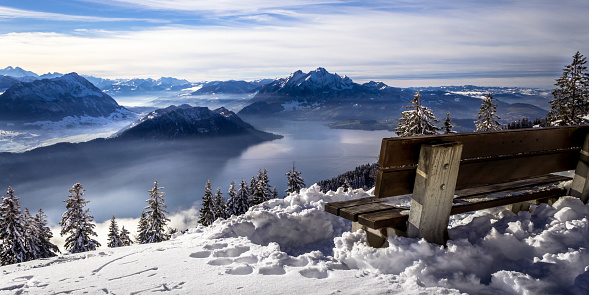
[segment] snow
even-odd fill
[[[357,190],[322,193],[316,184],[284,199],[274,199],[252,208],[243,215],[215,221],[210,227],[196,226],[166,242],[117,248],[100,248],[96,251],[75,254],[65,253],[57,257],[1,267],[0,293],[5,294],[103,294],[134,294],[169,291],[173,294],[231,294],[235,293],[246,294],[462,294],[586,294],[589,290],[589,207],[576,198],[563,197],[551,207],[547,205],[533,206],[532,212],[521,212],[517,215],[501,208],[452,216],[449,230],[450,240],[446,248],[417,239],[390,237],[388,247],[377,249],[367,246],[363,231],[350,232],[350,222],[325,212],[323,208],[326,202],[373,196],[372,191]],[[105,230],[98,235],[106,239],[106,226],[97,226]],[[197,214],[193,208],[185,217]],[[179,217],[171,215],[172,223]]]

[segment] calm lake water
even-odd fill
[[[13,186],[23,206],[34,212],[42,207],[52,223],[58,223],[65,208],[63,201],[68,197],[68,190],[76,182],[82,183],[86,190],[85,198],[90,201],[88,205],[97,222],[107,220],[114,214],[119,218],[134,218],[139,217],[154,181],[158,180],[166,193],[165,201],[171,213],[200,205],[206,182],[210,178],[214,192],[219,187],[225,196],[231,181],[235,181],[237,187],[243,178],[249,184],[251,177],[258,174],[259,169],[267,169],[271,186],[276,186],[281,197],[285,194],[287,180],[285,174],[292,167],[293,161],[308,186],[318,181],[334,177],[359,165],[376,162],[382,138],[393,136],[393,132],[385,131],[334,130],[326,127],[324,122],[305,122],[276,120],[254,121],[245,119],[257,128],[284,136],[284,138],[241,148],[236,144],[225,142],[203,141],[190,146],[190,150],[143,152],[143,143],[137,143],[132,146],[106,145],[89,149],[76,149],[38,155],[26,153],[26,157],[18,160],[18,168],[13,168],[13,172],[3,171],[4,177],[0,178],[1,187]]]

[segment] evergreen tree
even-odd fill
[[[493,103],[493,98],[491,93],[487,93],[489,94],[483,99],[478,115],[478,119],[475,123],[476,127],[476,131],[491,131],[500,130],[501,124],[496,120],[499,120],[496,109],[497,105]]]
[[[347,177],[344,181],[344,184],[342,185],[343,189],[344,192],[348,192],[351,188],[349,184]]]
[[[586,58],[577,51],[573,58],[572,64],[568,65],[563,69],[563,73],[560,78],[556,79],[556,89],[552,92],[554,100],[550,101],[552,109],[548,114],[548,118],[551,124],[563,126],[572,125],[586,124],[587,120],[581,118],[589,113],[589,75],[586,71]]]
[[[251,201],[250,202],[252,206],[255,205],[260,204],[272,198],[272,192],[270,189],[269,180],[267,175],[267,171],[265,168],[263,171],[260,169],[258,176],[257,182],[255,183],[255,187],[254,192],[251,197]]]
[[[122,244],[122,246],[129,246],[133,243],[129,236],[129,231],[124,228],[126,227],[122,226],[119,236],[120,236],[120,240]]]
[[[148,230],[149,224],[148,219],[146,211],[143,211],[139,220],[136,239],[137,243],[142,243],[146,238],[147,228]]]
[[[214,210],[214,205],[213,196],[211,188],[210,180],[208,180],[205,187],[205,192],[203,197],[201,206],[200,210],[199,223],[205,226],[209,226],[213,223],[215,219]]]
[[[444,122],[444,134],[457,133],[451,129],[455,127],[454,126],[451,121],[450,113],[448,110],[447,115],[447,116]]]
[[[54,236],[47,224],[46,216],[41,208],[37,213],[33,218],[33,223],[36,229],[36,241],[39,247],[39,258],[47,258],[56,256],[60,252],[57,246],[49,241]]]
[[[149,190],[150,198],[145,201],[149,204],[144,208],[145,218],[144,222],[146,226],[143,228],[143,232],[140,233],[141,238],[138,242],[142,244],[162,242],[169,239],[165,232],[166,223],[170,221],[164,214],[169,212],[165,208],[167,207],[164,202],[164,197],[165,193],[160,191],[164,187],[158,187],[158,182],[155,180],[153,188]]]
[[[124,246],[120,236],[118,226],[115,219],[115,218],[114,214],[111,219],[111,221],[109,227],[108,239],[109,241],[107,246],[111,248]]]
[[[41,258],[41,246],[37,238],[40,234],[37,226],[33,217],[28,208],[25,209],[23,213],[24,217],[26,230],[25,232],[24,239],[27,251],[27,260],[32,260],[36,259]]]
[[[272,198],[278,198],[278,192],[276,186],[274,186],[273,189],[272,194]]]
[[[25,217],[20,209],[19,197],[14,196],[14,191],[10,186],[7,191],[8,197],[2,197],[2,203],[0,206],[0,261],[1,265],[5,265],[23,262],[29,260],[28,247],[26,239],[27,229],[25,221]]]
[[[433,124],[438,121],[434,115],[432,110],[426,107],[421,104],[421,96],[417,90],[410,104],[406,108],[407,110],[402,112],[401,119],[400,117],[398,126],[395,130],[396,134],[401,137],[435,134],[441,129]]]
[[[93,216],[89,214],[89,209],[84,210],[84,206],[89,202],[82,197],[84,193],[84,188],[80,183],[76,183],[69,191],[70,194],[68,199],[64,201],[66,204],[66,211],[62,215],[62,220],[59,224],[62,226],[61,231],[62,236],[69,234],[65,242],[65,248],[72,253],[84,252],[94,250],[101,245],[99,242],[90,237],[98,235],[94,231],[95,225],[93,222]]]
[[[226,218],[226,203],[221,191],[219,187],[217,191],[217,192],[213,197],[213,208],[214,218],[215,220],[221,218]]]
[[[237,216],[245,213],[249,208],[249,189],[246,182],[242,179],[239,190],[232,196],[231,192],[233,187],[233,191],[235,190],[234,185],[233,181],[230,188],[229,199],[227,202],[227,216],[235,215]]]
[[[255,176],[252,176],[250,183],[249,190],[249,194],[250,198],[254,198],[253,197],[256,191],[257,184],[257,180]]]
[[[286,189],[287,194],[288,194],[296,192],[297,194],[300,193],[300,190],[305,187],[304,179],[300,176],[301,172],[295,170],[295,166],[293,161],[293,168],[286,173],[287,179],[287,191]]]

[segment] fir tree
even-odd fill
[[[109,241],[107,246],[111,248],[124,246],[120,236],[118,226],[115,219],[115,218],[114,214],[111,219],[111,221],[109,227],[108,239]]]
[[[256,191],[257,184],[257,180],[255,176],[252,176],[249,187],[249,192],[250,200],[253,197]]]
[[[7,191],[8,197],[2,197],[2,203],[0,207],[0,259],[1,265],[5,265],[27,261],[30,258],[26,240],[27,230],[25,221],[25,217],[20,209],[19,197],[14,196],[14,191],[10,186]]]
[[[563,126],[572,125],[586,124],[587,120],[583,119],[589,112],[589,75],[586,71],[586,58],[577,51],[573,58],[572,64],[566,66],[563,70],[561,77],[557,79],[555,84],[556,88],[552,93],[554,100],[550,101],[552,109],[548,114],[548,118],[551,124]]]
[[[432,134],[436,134],[441,129],[433,124],[439,122],[434,115],[432,110],[426,107],[421,104],[421,96],[417,90],[410,105],[406,106],[407,110],[402,112],[401,119],[400,117],[398,126],[395,130],[396,134],[401,137],[425,135]]]
[[[343,190],[344,192],[348,192],[351,188],[347,179],[345,179],[344,182],[343,186],[342,184]]]
[[[497,105],[493,103],[493,98],[491,93],[487,93],[489,94],[483,99],[478,115],[478,119],[475,123],[476,127],[476,131],[492,131],[499,130],[501,125],[497,120],[499,120],[496,109]]]
[[[234,215],[238,216],[245,213],[249,208],[249,189],[246,182],[242,179],[239,190],[231,197],[231,187],[234,191],[234,183],[233,181],[229,191],[230,198],[227,202],[227,215],[229,216]]]
[[[447,116],[444,122],[444,134],[457,133],[451,129],[455,127],[454,126],[451,121],[450,113],[448,110],[447,115]]]
[[[272,194],[272,198],[278,198],[278,192],[276,186],[274,186],[273,189]]]
[[[84,252],[94,250],[101,245],[99,242],[90,237],[98,235],[94,231],[95,225],[93,222],[93,216],[89,214],[89,209],[84,210],[84,206],[89,202],[82,197],[84,193],[84,188],[80,183],[76,183],[69,191],[70,194],[68,199],[64,201],[66,204],[66,212],[62,213],[61,230],[61,236],[70,234],[66,239],[64,247],[72,253]]]
[[[165,193],[160,191],[164,187],[158,187],[158,182],[155,180],[153,188],[149,190],[150,198],[145,201],[149,204],[144,208],[145,216],[144,220],[145,226],[140,234],[141,239],[138,242],[142,244],[151,243],[155,243],[167,240],[169,239],[165,232],[166,223],[170,221],[164,214],[169,212],[165,208],[167,207],[164,202],[164,197]]]
[[[40,234],[38,230],[38,226],[36,225],[32,215],[27,207],[23,213],[24,217],[26,230],[25,232],[24,239],[27,250],[27,260],[32,260],[36,259],[41,258],[41,246],[37,238]]]
[[[54,236],[47,224],[46,216],[41,208],[37,213],[33,218],[33,223],[36,229],[36,240],[40,250],[39,254],[39,258],[47,258],[56,256],[60,252],[57,246],[49,241]]]
[[[137,243],[141,243],[146,239],[146,235],[149,224],[148,220],[147,213],[146,211],[143,211],[139,220],[136,239]]]
[[[267,175],[267,171],[265,168],[263,171],[260,169],[258,176],[257,182],[255,183],[255,187],[254,192],[251,197],[251,201],[250,202],[252,206],[255,205],[260,204],[270,199],[271,199],[272,193],[270,189],[269,180]]]
[[[293,168],[286,173],[287,179],[287,191],[286,189],[287,194],[294,193],[300,193],[300,190],[305,187],[304,179],[300,176],[301,172],[295,170],[295,166],[293,161]]]
[[[205,226],[209,226],[213,223],[215,219],[213,202],[213,196],[211,188],[210,180],[208,180],[205,187],[205,192],[203,197],[201,206],[200,210],[199,223]]]
[[[226,218],[226,203],[221,191],[219,187],[216,194],[213,197],[213,207],[214,219]]]
[[[122,246],[129,246],[133,243],[129,236],[129,231],[124,228],[126,227],[122,226],[119,236],[120,236],[120,240],[122,244]]]

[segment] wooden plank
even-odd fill
[[[572,150],[562,150],[549,153],[545,152],[536,154],[531,154],[492,158],[486,158],[462,161],[459,170],[458,180],[456,185],[458,189],[482,185],[505,182],[506,181],[542,175],[550,173],[575,169],[578,161],[579,152]],[[416,174],[416,166],[410,167],[383,169],[377,173],[377,185],[375,191],[375,195],[380,198],[412,193]]]
[[[537,186],[542,186],[565,181],[571,180],[570,177],[552,174],[548,174],[535,177],[519,179],[513,181],[466,188],[456,190],[454,194],[460,196],[454,200],[458,200],[462,197],[475,197],[481,195],[487,195],[497,193],[515,192],[528,189]]]
[[[451,211],[451,215],[460,214],[485,209],[533,200],[538,200],[562,196],[566,194],[565,190],[561,188],[554,188],[554,189],[522,195],[484,200],[466,205],[453,204]],[[379,229],[387,227],[401,227],[408,221],[409,217],[407,210],[401,209],[387,209],[389,210],[380,211],[373,213],[362,214],[358,216],[358,222],[363,225],[376,229]]]
[[[341,208],[351,207],[363,204],[382,201],[383,200],[375,197],[370,197],[368,198],[353,199],[351,200],[334,202],[326,203],[324,206],[324,210],[329,213],[339,216],[339,212]]]
[[[578,162],[576,167],[572,185],[571,186],[571,196],[579,198],[586,204],[589,199],[589,135],[587,135],[585,139],[583,147],[580,153],[580,158]]]
[[[555,188],[554,189],[526,194],[519,195],[515,196],[496,198],[492,198],[478,202],[467,205],[453,205],[451,213],[453,215],[458,214],[485,209],[528,201],[545,198],[558,197],[562,196],[566,194],[566,190],[561,188]]]
[[[538,151],[561,149],[573,147],[581,148],[586,134],[589,133],[589,126],[568,126],[564,127],[554,127],[485,132],[479,132],[409,137],[384,138],[382,142],[379,163],[383,167],[394,167],[417,164],[420,146],[425,143],[430,143],[434,141],[456,141],[464,144],[462,159],[466,159],[499,155],[517,154]]]
[[[387,227],[396,227],[394,228],[404,227],[409,217],[409,211],[401,209],[388,209],[390,210],[376,212],[372,213],[362,214],[358,216],[358,223],[374,229],[379,229]]]
[[[445,244],[447,237],[447,230],[458,173],[463,143],[453,142],[434,144],[435,145],[424,144],[421,148],[417,173],[411,201],[411,208],[409,216],[407,231],[408,236],[414,238],[423,238],[429,242],[440,244]]]
[[[376,212],[391,209],[396,207],[383,203],[368,203],[351,207],[341,208],[339,211],[339,216],[352,221],[358,221],[358,215],[368,213]]]

